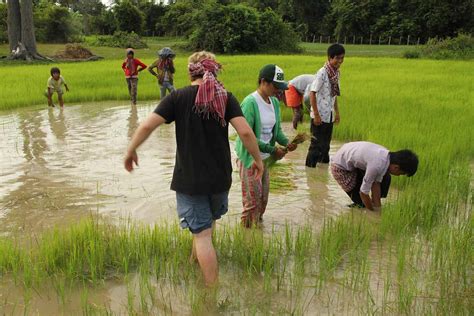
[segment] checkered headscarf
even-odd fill
[[[227,92],[224,87],[216,78],[218,72],[221,68],[221,65],[213,60],[209,59],[205,59],[199,62],[188,64],[188,71],[192,77],[203,76],[203,83],[199,86],[195,101],[194,108],[193,106],[194,111],[203,117],[208,118],[211,116],[224,126],[226,125],[225,117],[225,113],[227,101]]]

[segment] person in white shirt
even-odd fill
[[[343,145],[331,159],[331,171],[334,178],[345,192],[346,192],[354,203],[350,207],[365,207],[370,210],[381,211],[381,199],[387,196],[391,180],[391,174],[396,176],[403,175],[411,176],[416,173],[418,166],[418,158],[416,154],[408,149],[392,152],[380,145],[369,142],[359,141],[361,142],[351,142]]]
[[[292,108],[293,112],[293,128],[297,130],[298,123],[303,123],[303,114],[304,112],[303,105],[309,98],[309,89],[311,85],[316,78],[315,75],[308,74],[304,74],[296,77],[289,81],[288,88],[285,92],[285,96],[283,100],[287,106]]]
[[[333,123],[339,123],[340,119],[337,96],[340,96],[339,77],[339,69],[344,60],[345,50],[343,46],[339,44],[333,44],[328,49],[328,59],[325,64],[316,74],[316,78],[312,83],[309,96],[311,107],[311,129],[312,137],[306,160],[306,166],[314,168],[318,162],[329,163],[329,156],[330,142],[332,137]]]

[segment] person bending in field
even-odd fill
[[[339,44],[334,44],[329,47],[327,53],[328,59],[325,64],[316,74],[316,78],[311,85],[309,97],[310,98],[311,110],[310,114],[312,119],[310,128],[312,135],[311,142],[306,159],[306,166],[314,168],[318,162],[329,163],[329,153],[333,127],[334,123],[338,124],[340,121],[340,117],[337,99],[340,95],[339,78],[339,69],[344,60],[345,50],[343,46]]]
[[[295,150],[297,146],[296,144],[291,144],[281,129],[280,104],[275,95],[280,91],[287,90],[287,84],[284,80],[284,75],[283,70],[276,65],[270,64],[263,67],[259,73],[257,90],[246,97],[242,102],[241,107],[246,120],[253,130],[257,139],[261,159],[265,160],[265,167],[262,179],[256,179],[253,175],[252,164],[255,157],[244,147],[245,143],[237,137],[235,149],[238,157],[238,163],[241,181],[243,210],[241,218],[241,222],[244,227],[251,227],[261,222],[268,202],[270,182],[268,164],[272,155],[278,160],[283,158],[287,152]],[[286,147],[279,147],[275,144],[277,143]]]
[[[173,78],[175,71],[173,60],[175,54],[170,48],[166,47],[158,51],[159,58],[149,66],[148,71],[154,76],[158,78],[158,84],[160,88],[160,99],[162,99],[166,96],[167,90],[171,93],[175,90],[173,83]],[[157,73],[152,69],[157,68]]]
[[[125,76],[132,105],[136,105],[137,99],[138,73],[148,67],[138,59],[134,57],[134,51],[131,47],[126,50],[127,56],[122,64],[122,68],[125,74]]]
[[[222,67],[216,60],[214,54],[204,51],[192,54],[189,58],[188,68],[191,85],[177,90],[164,98],[157,107],[137,129],[129,145],[124,161],[125,169],[132,172],[134,163],[139,163],[136,150],[160,124],[175,122],[175,128],[177,148],[175,165],[171,189],[176,191],[177,209],[181,227],[189,229],[193,235],[193,250],[191,258],[197,258],[207,286],[214,285],[218,278],[218,266],[216,254],[212,241],[213,223],[228,211],[228,195],[232,179],[232,168],[228,132],[229,123],[235,128],[246,149],[254,159],[251,165],[252,175],[255,179],[260,179],[264,168],[255,136],[244,117],[237,99],[215,78]]]
[[[293,112],[293,117],[292,121],[294,129],[297,129],[298,123],[303,123],[304,108],[303,104],[307,103],[309,100],[309,94],[310,88],[313,82],[316,78],[316,75],[304,74],[296,77],[289,81],[288,88],[285,92],[285,96],[284,101],[287,106],[292,108]]]
[[[365,207],[370,210],[381,211],[381,198],[387,197],[391,181],[391,175],[397,176],[404,175],[411,176],[416,173],[418,166],[418,159],[417,155],[408,149],[392,152],[376,143],[362,142],[351,142],[342,146],[332,158],[331,163],[331,171],[333,176],[340,186],[350,197],[353,202],[350,207]]]
[[[48,101],[48,107],[55,107],[52,98],[54,93],[56,92],[58,96],[58,100],[61,108],[64,106],[63,93],[62,87],[63,85],[68,93],[69,89],[65,80],[60,74],[60,69],[56,67],[52,67],[50,71],[51,76],[47,82],[47,88],[45,92],[45,96],[47,97]]]

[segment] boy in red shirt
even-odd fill
[[[138,77],[138,73],[148,67],[138,59],[134,57],[134,50],[131,48],[127,48],[127,57],[123,63],[122,68],[125,74],[125,75],[132,104],[136,106],[137,94]]]

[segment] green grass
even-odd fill
[[[137,55],[138,53],[144,58],[156,58],[158,50],[166,46],[172,47],[177,53],[183,53],[188,54],[188,52],[183,48],[187,42],[181,38],[169,37],[157,37],[155,38],[146,38],[146,41],[149,47],[142,49],[137,49]],[[110,47],[102,47],[92,46],[90,43],[94,40],[94,36],[87,37],[85,42],[80,44],[92,51],[93,53],[106,59],[120,59],[125,58],[125,49]],[[40,53],[46,56],[54,56],[58,51],[63,50],[65,45],[63,44],[38,43],[37,48]],[[0,44],[0,56],[7,56],[9,53],[9,46],[6,44]],[[6,64],[13,63],[10,61],[0,60],[0,66]],[[12,62],[16,64],[20,62]]]
[[[369,57],[401,57],[404,51],[415,46],[397,45],[354,45],[349,43],[345,46],[347,50],[352,56]],[[191,52],[186,48],[187,40],[179,37],[149,37],[145,39],[149,47],[144,49],[135,50],[144,58],[155,58],[157,51],[163,47],[168,46],[172,48],[179,54],[189,55]],[[122,59],[124,54],[124,49],[108,47],[98,47],[90,45],[95,40],[95,36],[88,36],[82,45],[90,49],[95,54],[103,57],[107,59]],[[302,49],[302,55],[312,55],[325,56],[327,52],[328,43],[309,43],[303,42],[299,44]],[[54,56],[56,52],[64,48],[64,44],[60,44],[38,43],[38,51],[42,54],[48,56]],[[9,48],[7,44],[0,44],[0,56],[7,56],[9,53]],[[0,58],[0,65],[7,63],[13,63],[10,61],[2,61]]]
[[[410,148],[419,154],[420,168],[413,178],[394,177],[392,185],[400,191],[391,204],[385,205],[380,220],[375,221],[359,213],[328,221],[320,234],[304,228],[292,228],[264,237],[253,231],[249,237],[237,227],[225,227],[215,236],[223,273],[239,283],[242,276],[249,276],[247,286],[231,288],[234,299],[223,305],[233,311],[244,307],[248,314],[274,312],[303,314],[307,305],[304,301],[309,287],[317,300],[332,296],[327,306],[335,308],[337,302],[347,302],[347,310],[355,306],[360,314],[469,314],[473,307],[473,261],[472,172],[474,157],[474,109],[473,62],[464,61],[406,60],[402,59],[353,57],[349,48],[342,68],[340,105],[342,122],[334,129],[334,138],[342,141],[367,140],[382,144],[392,149]],[[186,261],[190,246],[189,235],[178,231],[175,225],[162,230],[142,227],[127,229],[85,223],[66,232],[56,232],[43,237],[39,245],[27,251],[9,240],[0,240],[0,271],[13,277],[27,288],[55,275],[61,280],[89,280],[94,282],[135,271],[147,271],[147,262],[152,265],[151,275],[161,275],[171,283],[183,278],[191,290],[199,274],[188,266]],[[126,87],[120,67],[120,59],[88,63],[67,63],[59,65],[72,90],[66,97],[66,104],[90,101],[127,99]],[[251,56],[220,56],[225,69],[220,77],[226,86],[240,100],[256,88],[256,78],[259,68],[266,63],[276,63],[284,69],[287,79],[302,73],[313,73],[324,63],[324,56],[300,56],[255,55]],[[50,65],[3,65],[0,70],[3,79],[1,108],[7,109],[46,102],[42,96]],[[142,73],[139,85],[139,100],[158,100],[156,81],[148,73]],[[176,87],[187,85],[186,56],[176,58],[177,70]],[[192,297],[192,308],[197,311],[205,305],[197,287]],[[278,305],[272,296],[282,292],[294,294],[297,300],[284,300]],[[133,299],[132,292],[129,305],[133,308],[151,306],[147,300]],[[58,295],[64,298],[68,283],[57,282]],[[380,288],[373,288],[374,270],[382,280]],[[262,290],[262,296],[249,297],[247,291]],[[152,55],[143,54],[145,63],[152,62]],[[143,281],[143,297],[150,287]],[[285,109],[282,115],[287,119],[291,113]]]
[[[210,308],[229,313],[289,313],[304,314],[309,307],[327,304],[327,297],[331,297],[329,306],[319,308],[337,311],[339,303],[356,309],[362,314],[383,310],[390,313],[403,314],[467,314],[472,306],[472,253],[467,251],[474,241],[474,235],[469,223],[460,223],[450,228],[444,227],[434,230],[430,240],[405,236],[395,239],[383,235],[379,225],[359,212],[355,212],[336,219],[328,219],[320,233],[316,233],[309,227],[286,227],[267,236],[260,231],[243,229],[238,225],[219,226],[213,238],[219,259],[223,288],[214,293],[203,290],[199,269],[188,261],[192,243],[190,233],[180,230],[178,223],[161,223],[154,226],[146,226],[127,223],[115,226],[90,218],[65,229],[47,232],[40,236],[31,236],[31,247],[25,247],[5,238],[0,239],[0,274],[4,280],[11,279],[24,294],[21,304],[28,310],[28,301],[45,287],[52,287],[57,296],[59,305],[67,311],[70,298],[77,288],[81,289],[81,304],[83,313],[94,310],[101,313],[111,313],[107,305],[99,306],[89,304],[89,291],[110,280],[123,283],[127,288],[127,300],[123,303],[130,314],[167,313],[173,311],[172,303],[176,299],[159,297],[158,292],[179,297],[185,302],[175,311],[182,312],[183,308],[192,310],[194,314],[201,314]],[[373,284],[384,283],[384,299],[376,298],[381,294]],[[213,297],[223,290],[227,296]]]
[[[395,102],[397,106],[404,102],[403,107],[415,106],[419,104],[431,111],[431,103],[441,103],[441,107],[454,100],[454,108],[458,104],[465,105],[472,95],[472,87],[469,83],[469,75],[473,67],[471,62],[434,61],[426,60],[408,60],[381,58],[373,59],[356,57],[351,58],[349,52],[342,70],[343,96],[341,100],[342,107],[346,96],[350,96],[348,106],[361,101],[366,105],[371,104],[364,111],[374,107],[386,111],[390,108],[389,104]],[[53,64],[59,66],[71,89],[70,93],[65,94],[66,103],[92,102],[110,100],[128,100],[128,94],[121,66],[122,59],[84,63],[73,63]],[[288,79],[303,73],[314,73],[324,62],[324,57],[300,56],[302,57],[269,55],[248,55],[244,56],[222,56],[218,59],[224,64],[224,70],[220,77],[226,87],[240,99],[256,88],[256,77],[261,66],[267,63],[276,63],[284,69]],[[5,65],[0,67],[0,74],[5,79],[2,88],[3,101],[0,105],[0,109],[9,109],[22,106],[41,104],[46,104],[43,94],[52,64],[23,65]],[[140,74],[138,93],[138,100],[158,100],[159,92],[156,79],[146,71]],[[180,56],[176,58],[177,71],[175,85],[181,87],[188,84],[187,71],[187,56]],[[143,57],[137,52],[137,57],[142,59],[147,65],[153,62],[154,58]],[[453,100],[446,100],[447,96],[438,89],[446,88],[448,95],[457,97]],[[443,99],[431,99],[433,91]],[[379,98],[390,94],[391,98]],[[395,120],[403,120],[403,114]],[[454,77],[454,82],[450,77]]]

